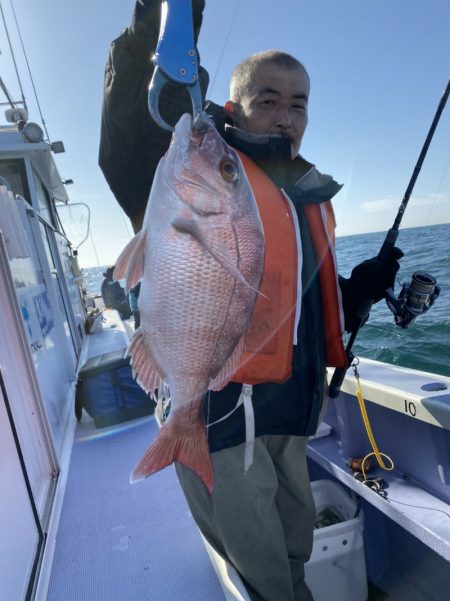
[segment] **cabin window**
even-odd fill
[[[0,159],[0,184],[5,186],[12,192],[14,196],[19,195],[23,197],[27,202],[31,203],[30,194],[26,177],[25,164],[23,159]]]
[[[34,177],[39,208],[39,213],[42,218],[56,229],[56,224],[53,211],[52,206],[51,200],[47,190],[44,186],[41,180],[38,175],[34,171]]]

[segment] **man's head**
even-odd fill
[[[235,125],[249,132],[260,134],[280,134],[291,139],[292,159],[298,154],[303,135],[308,121],[307,106],[310,86],[309,77],[304,66],[296,59],[290,55],[276,50],[269,50],[252,55],[237,65],[233,72],[230,87],[230,99],[225,105],[225,111]]]

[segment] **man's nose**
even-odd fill
[[[292,125],[292,121],[289,109],[288,107],[279,107],[277,113],[277,119],[276,123],[278,128],[283,129],[287,129],[291,127]]]

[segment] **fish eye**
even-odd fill
[[[220,173],[222,177],[225,181],[230,183],[235,182],[238,178],[238,169],[236,164],[229,159],[222,159],[219,166]]]

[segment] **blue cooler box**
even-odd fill
[[[154,403],[141,387],[137,384],[132,375],[129,357],[124,358],[125,348],[120,350],[107,353],[89,359],[79,373],[76,413],[77,417],[81,417],[81,406],[93,417],[96,428],[106,427],[114,424],[148,415],[154,412]]]

